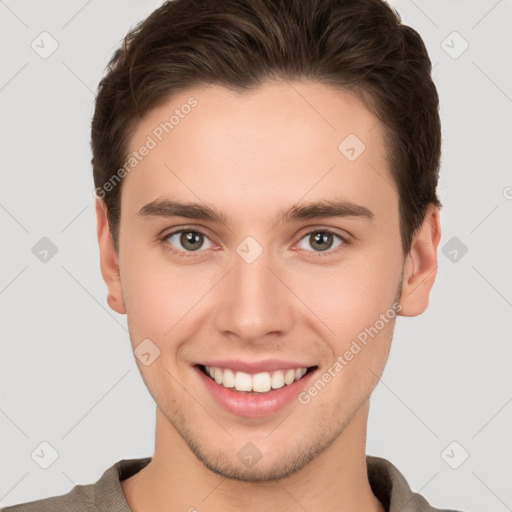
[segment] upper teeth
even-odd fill
[[[252,375],[241,371],[234,372],[229,369],[224,369],[216,367],[205,366],[206,372],[219,384],[227,388],[234,388],[238,391],[242,391],[267,392],[271,389],[277,389],[290,384],[304,376],[308,368],[303,368],[284,370],[279,370],[271,372],[263,372]]]

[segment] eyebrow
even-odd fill
[[[282,209],[277,212],[275,219],[275,225],[287,222],[293,222],[323,218],[352,217],[365,218],[373,221],[374,214],[366,207],[342,200],[324,200],[305,204],[297,204],[287,209]],[[228,224],[228,219],[225,214],[205,204],[190,202],[183,202],[165,199],[158,199],[145,205],[139,210],[138,215],[144,217],[168,218],[177,216],[192,219]]]

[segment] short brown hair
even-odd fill
[[[423,41],[415,30],[401,23],[400,15],[383,0],[172,0],[166,2],[127,34],[122,45],[115,53],[99,86],[92,125],[92,160],[95,188],[101,190],[107,209],[110,229],[117,251],[122,181],[105,193],[104,186],[124,164],[130,139],[139,121],[150,110],[169,100],[172,95],[191,87],[215,83],[237,91],[252,89],[268,80],[280,79],[293,80],[308,79],[355,93],[384,126],[388,162],[399,193],[400,227],[403,252],[409,252],[413,234],[422,223],[429,204],[442,206],[436,194],[441,154],[441,125],[438,111],[439,98],[431,76],[431,62]]]

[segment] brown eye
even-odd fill
[[[210,244],[207,248],[211,247],[211,241],[203,233],[192,230],[179,230],[181,231],[176,231],[166,236],[165,240],[177,250],[181,251],[192,252],[202,249],[207,240]]]
[[[304,240],[313,250],[313,252],[324,252],[326,251],[335,252],[331,249],[335,249],[344,243],[346,241],[339,235],[327,230],[318,230],[309,233],[301,239],[300,245],[304,243]],[[302,249],[310,250],[307,247],[298,245]],[[339,242],[335,242],[337,238]]]

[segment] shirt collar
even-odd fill
[[[374,494],[384,506],[386,512],[436,512],[421,495],[412,492],[405,478],[393,464],[384,458],[366,455],[369,484]],[[106,470],[95,485],[95,504],[98,510],[105,512],[131,512],[119,482],[132,476],[144,468],[151,461],[152,457],[135,459],[122,459]]]

